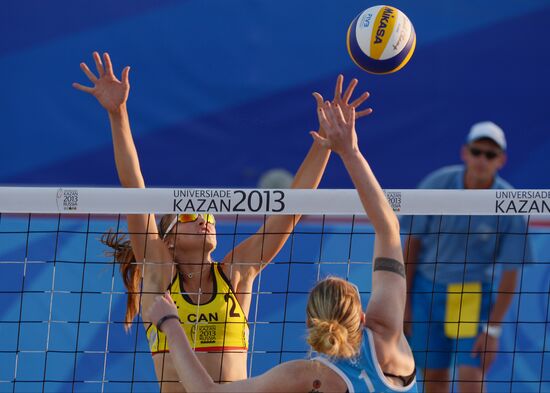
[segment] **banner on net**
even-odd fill
[[[66,188],[44,187],[0,187],[0,212],[5,213],[129,214],[150,213],[164,214],[177,213],[254,214],[365,215],[364,210],[356,190],[352,189],[319,189],[315,190],[279,189],[219,189],[197,188],[158,188],[140,189],[118,188]],[[438,215],[550,215],[550,190],[427,190],[403,189],[401,190],[385,190],[384,193],[394,212],[403,215],[413,214]]]

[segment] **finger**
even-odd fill
[[[317,132],[313,131],[310,131],[310,134],[316,142],[317,142],[321,145],[327,148],[330,148],[330,141],[325,138],[320,136]]]
[[[123,84],[128,85],[129,83],[129,78],[130,66],[128,66],[124,68],[122,72],[122,80]]]
[[[111,60],[109,55],[106,51],[103,55],[103,58],[105,66],[105,71],[107,75],[115,77],[114,76],[114,74]]]
[[[315,92],[311,94],[313,95],[313,96],[316,101],[317,107],[322,107],[324,100],[322,96],[319,93]]]
[[[370,93],[368,92],[364,92],[364,93],[350,104],[350,106],[352,106],[356,108],[362,104],[364,102],[370,97]]]
[[[327,111],[330,108],[327,106],[327,102],[325,102],[322,107],[318,108],[320,125],[324,128],[332,126],[328,118]]]
[[[347,124],[351,124],[352,122],[352,120],[355,116],[354,108],[349,108],[344,112],[345,122]]]
[[[73,83],[72,85],[75,89],[88,93],[93,94],[94,90],[94,88],[89,87],[81,85],[82,84],[77,83]]]
[[[327,112],[327,116],[328,120],[333,126],[334,132],[338,132],[343,128],[345,127],[344,121],[341,117],[341,112],[339,112],[339,109],[336,104],[335,104],[331,106],[330,111]]]
[[[337,104],[335,106],[335,117],[338,123],[342,125],[346,124],[347,122],[347,120],[342,111],[341,107]]]
[[[334,106],[329,103],[328,102],[328,106],[325,102],[326,108],[324,108],[324,113],[326,117],[327,121],[328,124],[333,125],[338,124],[337,121],[334,111]]]
[[[354,129],[355,125],[356,115],[355,108],[352,107],[350,111],[350,117],[348,121],[348,123],[352,129],[353,127]]]
[[[345,104],[347,104],[352,95],[354,90],[358,83],[358,80],[354,78],[350,83],[347,88],[344,94],[342,99]]]
[[[104,75],[105,72],[102,64],[101,59],[97,51],[93,53],[94,63],[95,61],[97,71],[100,77]]]
[[[334,102],[338,103],[339,101],[340,103],[341,99],[343,80],[344,78],[342,74],[339,74],[336,82],[334,96]]]
[[[82,70],[86,75],[91,82],[95,84],[97,81],[97,77],[91,71],[86,64],[87,63],[82,62],[81,64],[80,62],[80,67]]]
[[[356,113],[355,118],[357,119],[366,116],[370,115],[373,111],[372,108],[367,108],[367,109],[357,112]]]

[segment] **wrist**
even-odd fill
[[[357,146],[353,147],[351,147],[340,152],[338,152],[340,156],[344,161],[360,157],[361,154]]]
[[[179,319],[170,319],[165,322],[162,327],[164,333],[168,336],[168,335],[172,335],[174,331],[181,329],[181,325]]]
[[[502,326],[494,324],[485,324],[483,327],[483,332],[487,335],[493,338],[498,339],[502,334]]]
[[[162,331],[160,332],[165,332],[165,330],[170,328],[173,325],[177,323],[178,325],[180,324],[180,320],[178,315],[176,314],[167,314],[158,320],[156,324],[157,330]]]
[[[114,117],[115,118],[120,117],[126,114],[127,110],[126,103],[124,103],[113,109],[110,109],[107,111],[110,117]]]

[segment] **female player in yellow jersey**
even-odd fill
[[[103,240],[114,247],[128,293],[126,321],[128,327],[139,310],[149,308],[156,295],[169,289],[178,308],[179,318],[198,359],[212,379],[218,383],[246,379],[248,332],[246,320],[250,307],[253,281],[263,267],[273,259],[284,244],[300,217],[296,216],[271,216],[257,233],[236,246],[220,263],[213,263],[211,255],[216,246],[216,230],[214,217],[210,215],[165,215],[157,225],[154,215],[128,215],[128,226],[131,244],[121,244],[115,233]],[[93,74],[84,62],[80,67],[94,86],[88,87],[75,83],[75,88],[93,95],[108,112],[111,126],[116,165],[121,184],[125,187],[141,188],[145,186],[131,132],[126,103],[129,93],[129,67],[123,68],[121,80],[115,77],[109,56],[106,52],[102,57],[95,51],[93,55],[98,75]],[[145,316],[144,321],[152,353],[156,372],[162,392],[181,391],[181,387],[164,334],[156,329]],[[331,152],[319,142],[314,142],[294,178],[292,188],[317,188]],[[339,76],[336,84],[334,101],[346,107],[356,108],[368,98],[368,93],[363,94],[350,104],[349,100],[358,81],[353,80],[342,95],[343,76]],[[370,108],[357,112],[356,118],[370,114]],[[319,109],[324,99],[314,92]]]
[[[406,280],[398,221],[366,160],[359,150],[355,128],[354,108],[348,109],[326,102],[320,112],[321,127],[326,131],[326,138],[312,132],[317,143],[332,149],[341,157],[375,230],[371,297],[363,314],[359,293],[354,285],[341,279],[331,277],[321,281],[311,290],[306,309],[306,324],[308,328],[308,342],[319,355],[311,359],[291,361],[279,365],[257,377],[222,385],[215,384],[196,358],[189,345],[189,341],[177,321],[177,309],[168,295],[157,297],[151,308],[145,311],[145,315],[159,328],[165,331],[172,349],[172,358],[186,390],[201,392],[382,392],[417,392],[414,359],[402,329],[406,299]]]

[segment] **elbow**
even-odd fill
[[[398,219],[396,215],[392,213],[384,220],[384,224],[375,229],[378,236],[382,236],[390,239],[394,239],[400,242],[400,224]]]
[[[392,214],[390,219],[390,223],[389,223],[393,232],[398,236],[400,236],[400,224],[399,220],[395,214]]]

